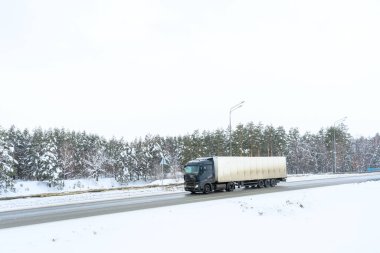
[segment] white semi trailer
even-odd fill
[[[215,157],[198,158],[187,163],[184,169],[185,190],[192,193],[199,192],[207,193],[220,190],[233,191],[237,187],[273,187],[280,181],[285,181],[287,176],[286,163],[286,157]]]

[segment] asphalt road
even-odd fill
[[[152,208],[192,203],[213,200],[228,198],[288,191],[320,187],[353,183],[359,183],[374,180],[380,180],[380,173],[375,173],[371,175],[353,176],[329,179],[312,180],[282,183],[273,188],[251,189],[237,189],[232,192],[217,192],[206,195],[202,194],[178,193],[139,197],[129,197],[124,199],[108,200],[87,203],[73,204],[11,211],[0,212],[0,229],[36,224],[71,219],[123,212]]]

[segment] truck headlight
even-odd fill
[[[196,183],[195,188],[198,188],[200,186],[197,184]]]

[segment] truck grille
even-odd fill
[[[190,187],[195,187],[195,182],[185,182],[185,186]]]
[[[193,175],[186,174],[184,175],[185,187],[187,187],[194,188],[196,184],[195,181],[196,181],[196,177]]]

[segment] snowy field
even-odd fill
[[[142,182],[135,182],[129,185],[131,189],[96,192],[76,194],[72,194],[61,196],[54,196],[39,198],[24,198],[9,200],[1,200],[2,197],[6,197],[29,196],[34,194],[51,193],[58,193],[62,192],[73,193],[79,191],[99,189],[113,189],[121,186],[117,182],[112,179],[105,178],[98,181],[86,179],[82,180],[69,180],[65,182],[65,188],[60,191],[57,189],[48,187],[47,183],[34,181],[28,182],[16,182],[16,192],[3,193],[0,197],[0,211],[6,211],[29,208],[47,206],[78,203],[122,198],[137,197],[151,195],[176,193],[180,192],[184,192],[183,186],[174,184],[183,183],[182,179],[176,180],[172,179],[158,180],[150,183]],[[326,174],[322,175],[303,175],[289,176],[286,182],[292,182],[310,180],[322,180],[328,178],[345,177],[365,174]],[[162,184],[162,187],[151,187]]]
[[[1,252],[65,252],[102,252],[192,252],[201,250],[203,252],[267,252],[355,253],[359,252],[372,253],[380,253],[378,234],[380,226],[380,200],[378,196],[380,189],[380,182],[366,182],[366,183],[343,185],[295,191],[275,193],[181,205],[64,221],[0,230]]]

